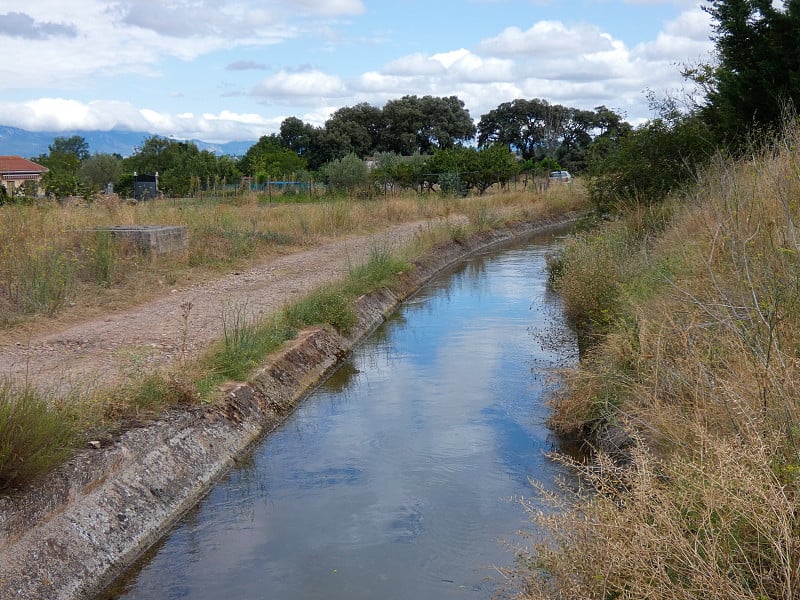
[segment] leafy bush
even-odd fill
[[[709,162],[716,150],[707,127],[697,117],[673,115],[668,118],[655,119],[627,134],[613,140],[600,140],[592,146],[589,162],[588,185],[591,200],[599,212],[612,213],[637,204],[649,205],[661,201],[672,193],[680,191],[696,181],[698,169]]]

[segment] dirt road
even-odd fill
[[[11,339],[0,344],[0,377],[9,377],[15,382],[29,382],[38,388],[57,392],[116,383],[127,375],[170,365],[174,360],[195,357],[211,343],[222,336],[222,312],[245,309],[248,316],[265,315],[274,312],[320,285],[342,278],[350,265],[362,263],[376,243],[396,250],[408,244],[426,223],[417,222],[394,226],[379,233],[333,241],[312,249],[270,260],[250,269],[231,273],[217,280],[170,291],[166,296],[129,310],[109,314],[70,326],[60,331],[23,340]]]

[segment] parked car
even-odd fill
[[[561,170],[559,171],[551,171],[548,178],[550,182],[570,183],[572,178],[568,171]]]

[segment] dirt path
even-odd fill
[[[426,224],[417,222],[390,227],[383,232],[333,241],[313,249],[270,260],[248,270],[231,273],[217,280],[171,291],[167,296],[123,312],[117,312],[70,326],[61,331],[24,340],[11,340],[0,344],[0,377],[6,376],[17,382],[28,381],[42,390],[65,391],[80,386],[98,386],[118,382],[128,374],[169,365],[179,358],[196,356],[212,342],[222,337],[222,311],[245,309],[248,316],[264,315],[274,312],[320,285],[342,278],[350,265],[362,263],[376,244],[394,249],[407,245]],[[191,303],[187,320],[183,317],[187,303]]]

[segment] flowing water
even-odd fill
[[[557,233],[547,233],[477,255],[437,277],[399,309],[327,382],[318,388],[286,422],[259,445],[244,466],[230,473],[120,582],[108,598],[161,600],[334,599],[490,598],[501,577],[493,567],[512,564],[516,531],[530,527],[518,498],[532,495],[529,477],[550,485],[560,469],[544,456],[558,444],[544,424],[548,412],[543,402],[552,386],[552,369],[576,360],[576,343],[564,326],[558,301],[546,290],[545,254],[553,249]]]

